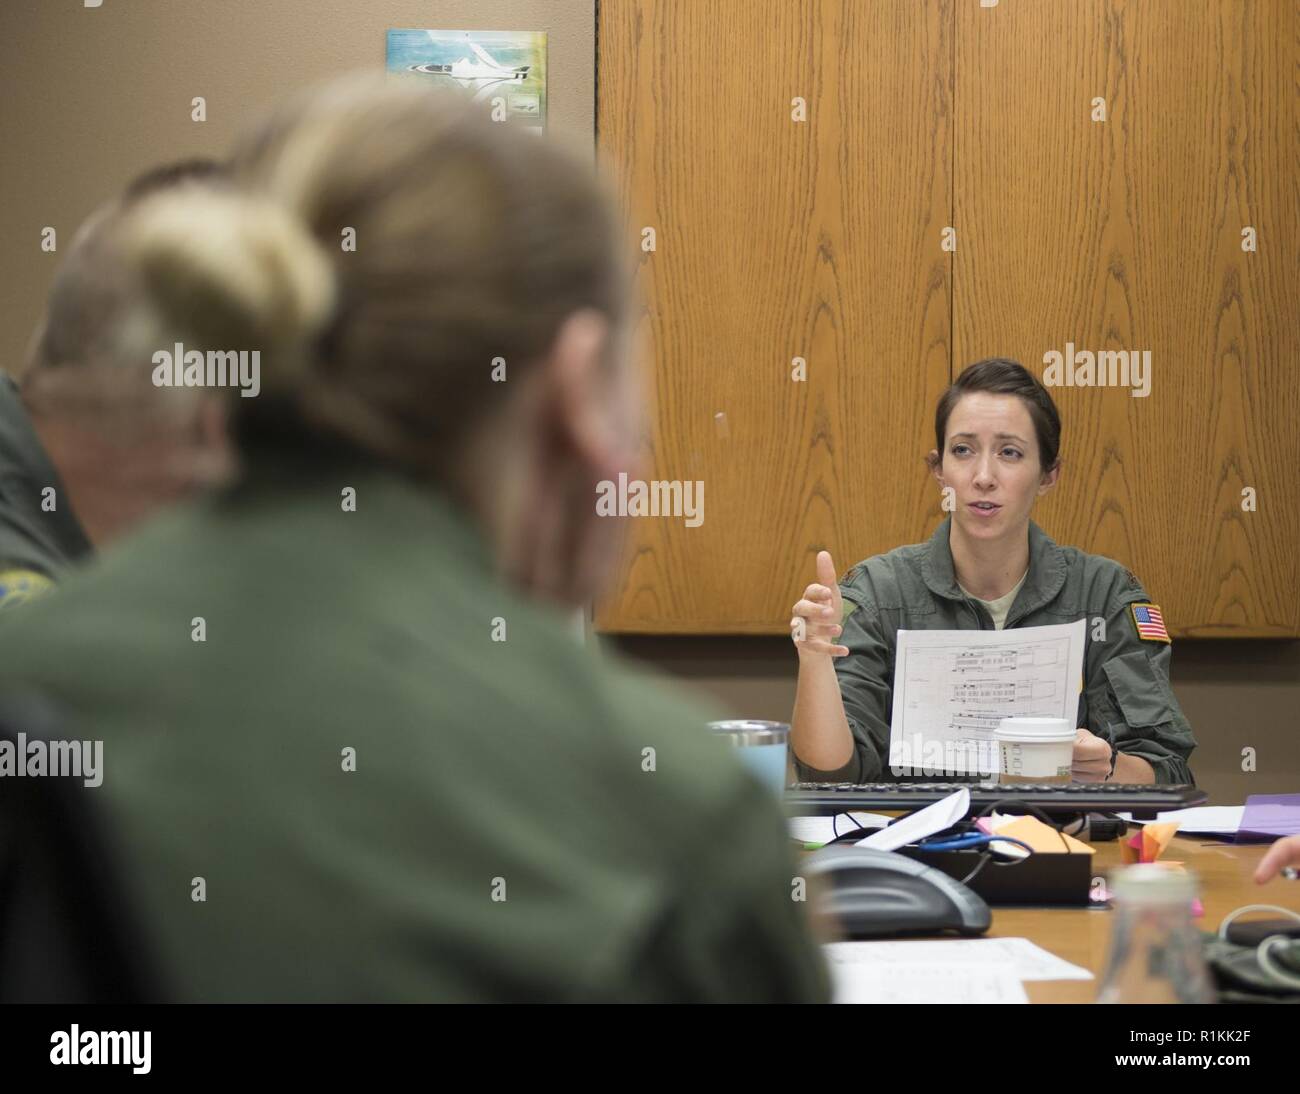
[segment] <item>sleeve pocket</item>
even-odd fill
[[[1155,672],[1145,652],[1139,651],[1112,658],[1103,665],[1117,707],[1128,727],[1137,728],[1157,726],[1174,720],[1174,700],[1168,682]]]

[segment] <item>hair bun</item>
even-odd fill
[[[209,187],[186,186],[144,201],[122,229],[125,260],[138,273],[159,342],[175,338],[204,350],[258,350],[273,364],[265,378],[273,384],[306,366],[309,347],[331,316],[335,292],[333,272],[326,254],[299,218],[269,198]]]

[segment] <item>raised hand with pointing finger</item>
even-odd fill
[[[807,586],[802,597],[793,607],[793,616],[790,623],[792,637],[801,659],[810,656],[844,657],[850,649],[835,642],[841,633],[842,601],[832,557],[828,551],[822,551],[817,554],[816,564],[818,581]]]

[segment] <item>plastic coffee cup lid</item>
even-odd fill
[[[1068,719],[1060,718],[1028,717],[1011,717],[1002,719],[995,731],[995,739],[1030,743],[1034,742],[1053,743],[1065,740],[1072,740],[1076,734],[1075,728]]]

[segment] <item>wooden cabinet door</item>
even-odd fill
[[[1063,419],[1063,479],[1035,516],[1056,540],[1118,559],[1139,575],[1175,635],[1276,636],[1300,634],[1300,159],[1296,84],[1300,5],[1269,0],[1193,3],[1178,0],[1082,0],[957,6],[956,11],[954,349],[955,365],[994,354],[1015,357],[1041,376],[1048,351],[1150,351],[1149,395],[1134,397],[1133,388],[1102,386],[1053,388]]]
[[[937,490],[923,468],[935,401],[950,377],[949,254],[941,250],[941,231],[950,221],[951,5],[873,0],[709,0],[604,0],[599,4],[598,151],[619,180],[631,238],[654,229],[654,251],[639,252],[640,338],[652,376],[652,428],[647,439],[653,479],[704,482],[704,520],[697,528],[664,516],[633,519],[617,586],[596,610],[602,631],[678,633],[775,633],[787,629],[794,595],[813,579],[816,550],[829,547],[842,570],[861,558],[924,537],[939,515]]]

